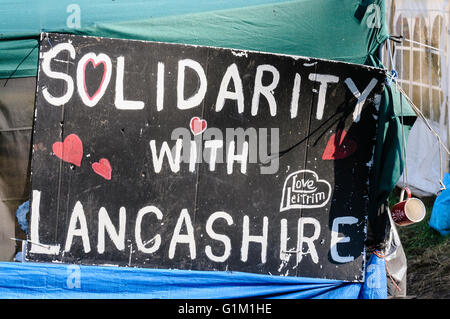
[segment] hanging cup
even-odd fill
[[[400,198],[400,202],[394,205],[391,211],[391,215],[393,220],[396,224],[400,226],[404,226],[419,222],[425,218],[426,212],[425,206],[422,201],[417,198],[411,198],[411,192],[409,188],[405,187],[401,192]],[[407,192],[408,198],[405,200],[403,200],[405,191]]]

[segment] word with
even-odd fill
[[[240,171],[243,175],[247,173],[247,163],[269,164],[260,166],[260,170],[261,174],[273,174],[277,172],[279,167],[279,160],[278,156],[271,156],[271,154],[277,154],[279,149],[279,128],[270,128],[270,136],[268,134],[268,129],[259,127],[258,131],[254,128],[226,128],[225,133],[225,140],[221,130],[217,128],[209,128],[205,130],[203,134],[194,136],[194,140],[191,140],[190,132],[185,128],[178,128],[172,131],[171,138],[175,143],[171,149],[167,141],[163,141],[158,153],[156,140],[151,140],[149,144],[151,149],[153,165],[155,173],[160,173],[162,169],[164,158],[167,158],[171,172],[177,173],[180,169],[180,163],[189,163],[189,172],[195,172],[198,163],[205,161],[209,166],[210,171],[216,171],[216,164],[227,163],[227,173],[232,175],[233,171],[234,162],[240,162]],[[270,137],[270,152],[267,145]]]

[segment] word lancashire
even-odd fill
[[[226,263],[232,253],[238,252],[242,263],[253,262],[249,260],[250,243],[257,244],[260,258],[259,262],[263,264],[267,262],[268,248],[270,241],[273,248],[273,240],[277,240],[280,248],[279,259],[282,264],[289,260],[288,243],[293,234],[288,234],[287,219],[280,219],[280,237],[269,239],[269,226],[270,221],[268,216],[261,216],[262,224],[261,235],[250,234],[251,225],[249,215],[244,215],[238,220],[242,228],[239,247],[232,247],[229,235],[234,231],[237,218],[224,211],[218,211],[211,214],[207,219],[203,230],[210,240],[218,242],[223,246],[222,253],[213,252],[212,245],[206,245],[200,253],[198,245],[198,227],[194,227],[193,218],[187,208],[183,208],[179,214],[173,229],[166,234],[152,234],[152,238],[144,240],[144,236],[149,237],[148,233],[143,234],[142,224],[144,219],[152,218],[155,224],[163,224],[165,215],[173,215],[173,212],[164,213],[157,207],[153,205],[148,205],[139,210],[134,220],[134,226],[132,230],[137,251],[151,256],[159,252],[163,238],[170,238],[169,250],[164,254],[170,259],[174,259],[178,247],[186,245],[189,251],[190,260],[207,257],[210,261],[218,263]],[[89,230],[92,226],[87,223],[86,212],[81,202],[77,201],[71,213],[64,246],[41,243],[39,236],[39,212],[42,193],[34,189],[32,206],[33,212],[31,223],[31,253],[57,255],[62,252],[71,253],[73,244],[76,239],[81,240],[83,253],[88,255],[94,248],[98,254],[104,254],[107,237],[112,241],[114,248],[119,251],[125,251],[126,247],[125,242],[129,217],[125,207],[119,207],[119,225],[114,225],[107,210],[103,206],[99,209],[97,217],[97,227],[96,246],[92,247],[92,239],[89,235]],[[321,226],[317,219],[309,217],[299,217],[297,225],[297,235],[296,244],[298,253],[296,259],[297,265],[308,254],[315,264],[320,263],[316,245],[321,233]],[[340,235],[339,227],[343,225],[351,225],[356,223],[357,219],[349,216],[333,219],[330,246],[330,255],[333,261],[341,263],[351,262],[354,258],[353,256],[342,256],[339,252],[339,243],[350,241],[350,237]],[[214,229],[215,225],[220,220],[225,221],[229,227],[228,234],[217,233]],[[306,227],[313,227],[313,232],[312,236],[304,234]]]

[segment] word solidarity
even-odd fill
[[[237,271],[274,275],[314,277],[345,280],[362,280],[365,264],[364,242],[369,201],[369,188],[376,136],[378,110],[385,78],[382,70],[365,66],[311,58],[209,47],[43,33],[40,42],[39,69],[34,120],[31,192],[31,224],[26,258],[33,261],[178,269]]]
[[[273,91],[280,85],[280,72],[274,65],[266,64],[257,65],[255,69],[254,80],[249,86],[244,88],[241,75],[236,63],[231,63],[226,69],[221,79],[215,102],[215,112],[221,112],[228,100],[234,101],[238,114],[243,114],[245,107],[244,93],[251,93],[251,115],[256,116],[259,112],[261,96],[266,99],[271,116],[276,116],[278,111],[278,104]],[[78,61],[76,69],[76,84],[79,97],[84,105],[91,107],[96,106],[107,90],[112,75],[113,63],[109,55],[102,53],[98,54],[90,52],[83,55]],[[204,101],[208,87],[208,80],[205,70],[198,61],[188,58],[181,58],[177,61],[176,84],[167,88],[168,94],[176,96],[176,106],[178,110],[188,110],[199,106]],[[42,54],[42,70],[49,78],[62,80],[65,84],[67,89],[61,96],[53,96],[45,86],[42,93],[47,102],[52,105],[61,106],[69,102],[74,95],[74,79],[69,75],[64,73],[51,70],[50,64],[61,52],[68,53],[71,59],[76,59],[76,51],[74,46],[69,42],[59,44]],[[120,110],[142,110],[146,104],[144,100],[132,100],[124,98],[125,64],[125,56],[117,56],[115,68],[116,72],[114,91],[114,107]],[[315,116],[317,120],[322,120],[325,106],[328,87],[332,84],[339,83],[339,76],[327,74],[321,74],[309,71],[305,80],[318,84],[318,95]],[[378,82],[374,77],[361,93],[350,76],[343,81],[347,87],[357,100],[353,113],[353,118],[355,122],[359,121],[363,104]],[[157,61],[156,85],[149,86],[148,90],[154,90],[156,96],[154,101],[147,101],[148,104],[156,105],[157,111],[163,111],[164,105],[166,67],[164,62]],[[288,92],[290,96],[290,118],[294,120],[298,115],[302,76],[296,72],[293,79],[292,91]],[[198,78],[197,90],[190,96],[185,98],[186,75],[189,71],[194,73]],[[88,66],[93,69],[102,68],[100,80],[95,90],[88,90]],[[133,82],[142,81],[142,74],[137,73],[135,77],[129,77],[126,81]],[[206,122],[203,122],[197,131],[204,131]],[[263,77],[271,77],[269,83],[263,83]],[[228,89],[230,85],[234,85],[234,92]],[[191,130],[196,122],[191,122]],[[132,59],[130,63],[136,63]],[[200,120],[198,117],[192,120]],[[195,136],[200,132],[194,132]]]

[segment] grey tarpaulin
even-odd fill
[[[35,84],[36,78],[18,78],[16,79],[4,80],[0,80],[0,200],[0,260],[12,260],[16,249],[16,243],[9,238],[14,237],[20,237],[25,238],[25,235],[16,222],[14,213],[19,205],[29,199],[29,177],[27,177],[29,170],[29,164],[31,131],[33,116]],[[20,249],[22,243],[19,242],[17,247]]]

